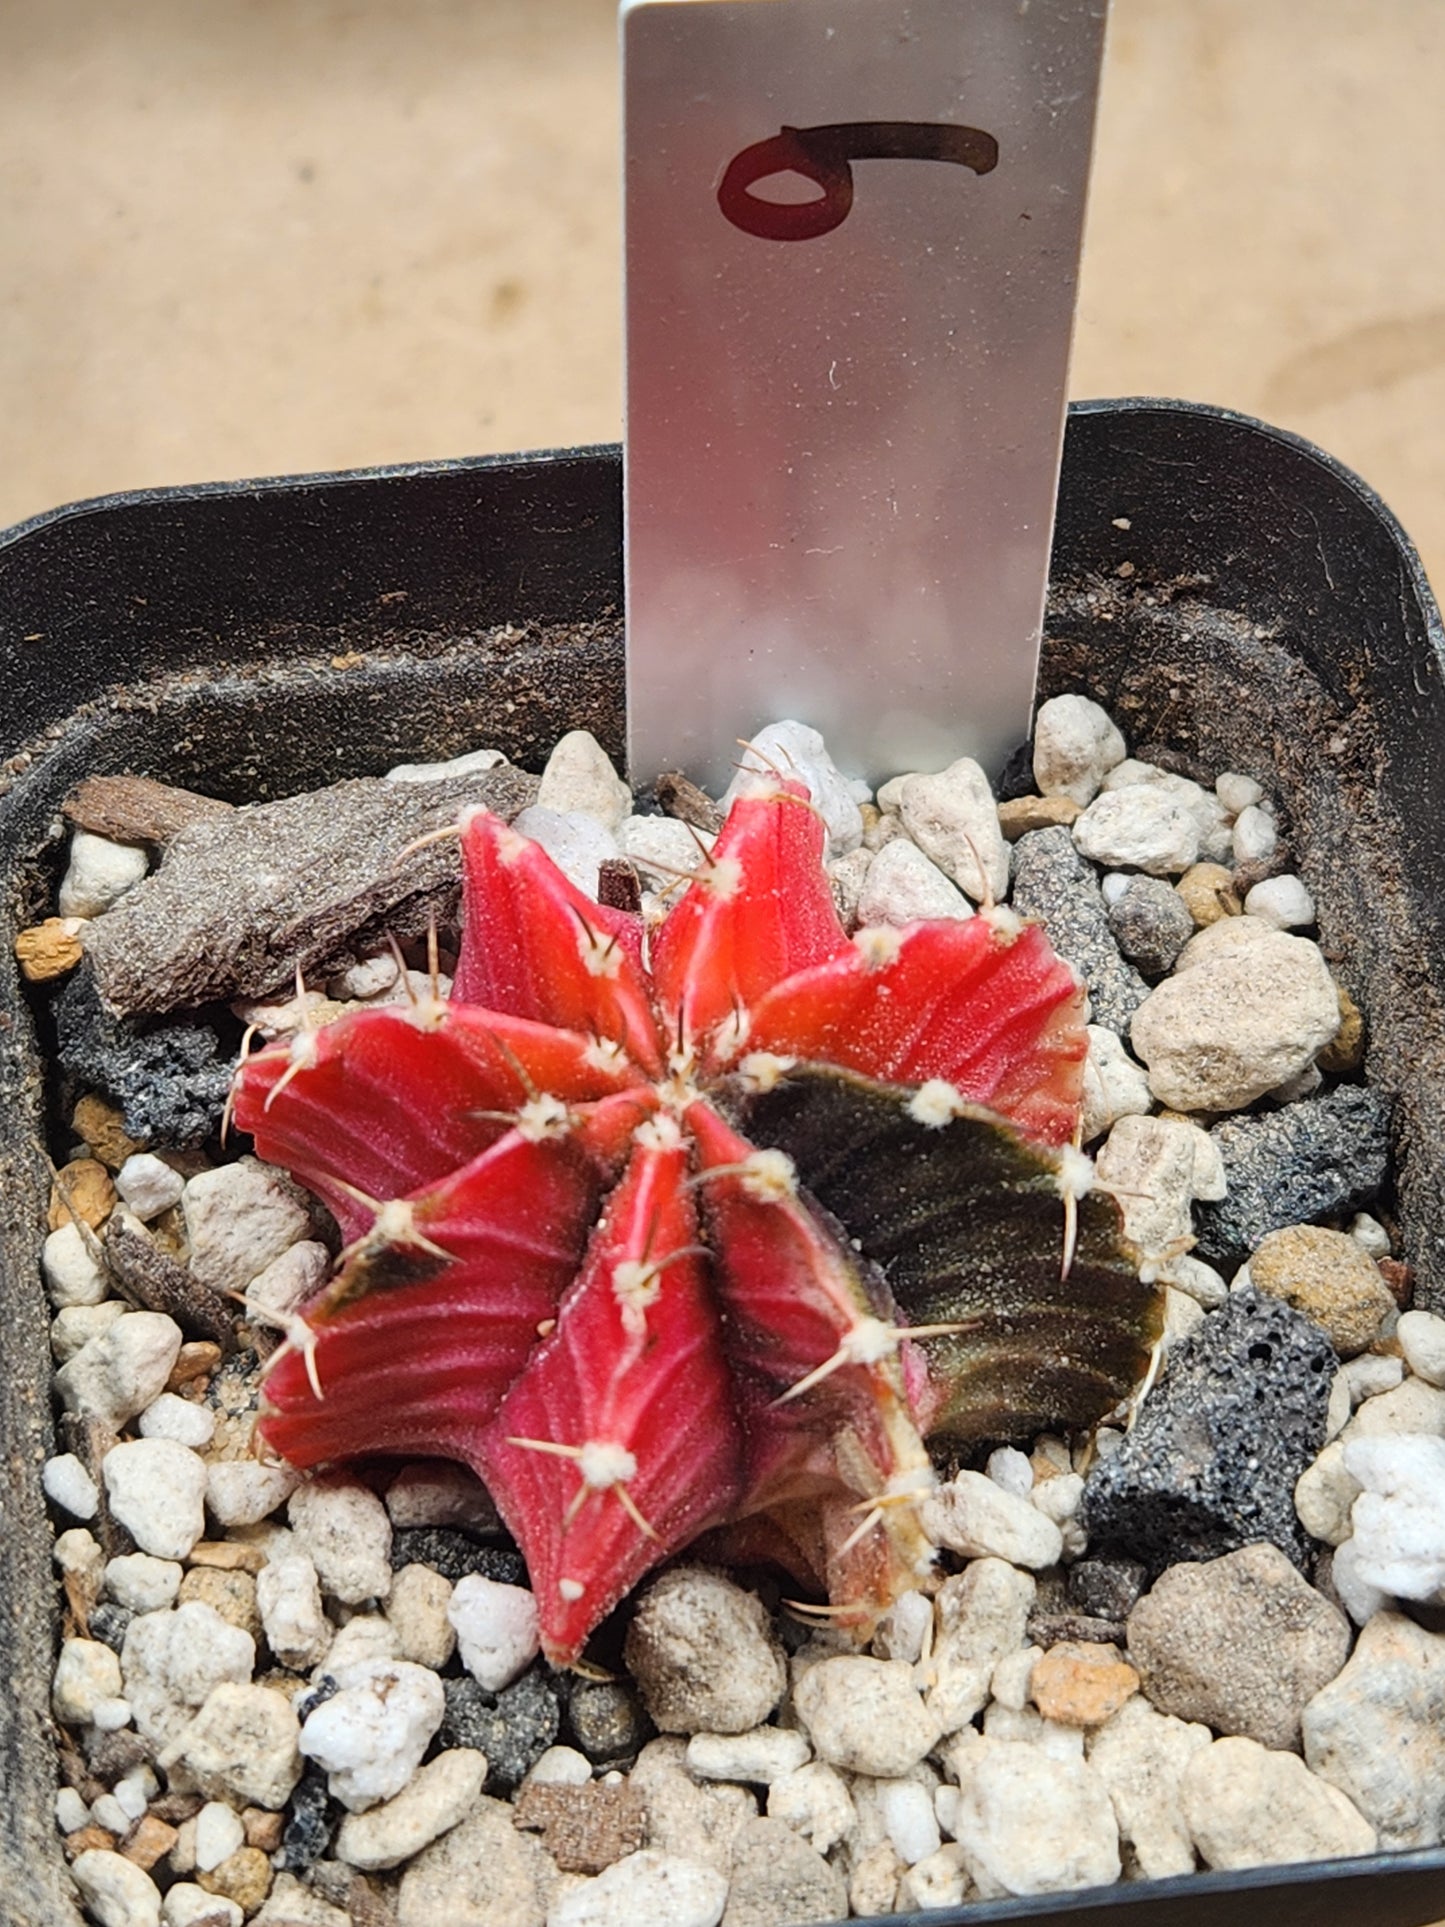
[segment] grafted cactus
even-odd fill
[[[373,1454],[435,1454],[465,1461],[483,1478],[528,1561],[549,1658],[574,1661],[594,1627],[652,1566],[708,1532],[714,1548],[773,1554],[828,1594],[836,1618],[866,1627],[932,1560],[919,1509],[934,1480],[925,1437],[1004,1438],[1095,1422],[1137,1383],[1158,1332],[1159,1304],[1118,1239],[1116,1206],[1089,1190],[1089,1164],[1073,1149],[1085,1049],[1081,989],[1037,928],[1000,909],[963,921],[843,932],[822,870],[822,829],[800,784],[767,778],[737,802],[703,867],[656,929],[574,889],[541,849],[484,812],[463,825],[463,943],[451,997],[356,1012],[249,1058],[238,1073],[234,1114],[263,1157],[288,1168],[332,1207],[346,1242],[334,1277],[296,1316],[267,1380],[266,1441],[302,1468]]]

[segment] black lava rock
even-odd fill
[[[1162,879],[1142,875],[1133,877],[1121,896],[1107,908],[1108,925],[1122,955],[1148,976],[1160,977],[1171,969],[1185,944],[1194,933],[1194,922],[1177,891]]]
[[[336,1695],[340,1689],[337,1681],[330,1673],[323,1673],[310,1690],[293,1701],[293,1706],[299,1721],[303,1723],[318,1708]]]
[[[1197,1256],[1230,1272],[1272,1231],[1353,1211],[1373,1200],[1385,1179],[1389,1153],[1389,1106],[1385,1099],[1369,1088],[1344,1084],[1327,1093],[1288,1104],[1275,1111],[1225,1120],[1210,1133],[1222,1157],[1229,1192],[1223,1201],[1196,1205]]]
[[[1236,1293],[1171,1353],[1166,1374],[1145,1401],[1135,1425],[1116,1452],[1093,1469],[1085,1485],[1080,1516],[1094,1546],[1107,1554],[1122,1554],[1142,1562],[1152,1576],[1179,1561],[1207,1561],[1261,1540],[1275,1544],[1304,1572],[1312,1548],[1293,1508],[1293,1486],[1323,1446],[1329,1389],[1339,1361],[1320,1327],[1280,1301],[1247,1289]]]
[[[488,1787],[507,1790],[515,1788],[545,1750],[556,1741],[561,1722],[560,1691],[551,1675],[534,1669],[494,1695],[469,1676],[443,1680],[446,1708],[439,1739],[444,1747],[471,1747],[484,1752],[488,1762]]]
[[[468,1574],[479,1574],[498,1583],[527,1586],[527,1573],[524,1558],[511,1544],[482,1544],[464,1532],[450,1528],[425,1526],[394,1530],[390,1558],[394,1571],[415,1563],[430,1567],[454,1584]]]
[[[1054,827],[1026,834],[1014,846],[1011,904],[1020,914],[1041,920],[1053,947],[1079,970],[1087,985],[1095,1022],[1125,1036],[1135,1010],[1148,994],[1148,987],[1137,970],[1123,959],[1110,928],[1108,913],[1093,867],[1077,852],[1068,828]]]
[[[90,1613],[88,1623],[88,1636],[104,1643],[119,1653],[121,1649],[126,1631],[135,1614],[131,1610],[113,1602],[101,1602]]]
[[[1124,1622],[1144,1590],[1148,1577],[1146,1567],[1134,1560],[1089,1558],[1077,1562],[1068,1569],[1067,1593],[1070,1606],[1079,1613],[1114,1622]]]
[[[1027,1623],[1027,1636],[1030,1643],[1044,1649],[1061,1643],[1109,1644],[1124,1645],[1126,1638],[1126,1628],[1123,1622],[1077,1612],[1053,1612],[1032,1614]]]
[[[197,1022],[152,1024],[113,1018],[102,1006],[90,971],[83,964],[70,978],[54,1002],[58,1055],[62,1070],[84,1088],[99,1090],[120,1106],[126,1132],[141,1142],[179,1147],[199,1143],[218,1130],[235,1068],[214,1028]]]
[[[333,1831],[326,1775],[318,1768],[308,1767],[294,1789],[289,1802],[278,1862],[280,1868],[296,1873],[303,1872],[325,1853]]]
[[[613,1767],[633,1757],[656,1730],[635,1694],[620,1683],[579,1681],[573,1688],[569,1705],[569,1721],[578,1748],[598,1767]]]

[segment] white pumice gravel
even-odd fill
[[[1081,805],[1090,804],[1109,772],[1126,758],[1126,741],[1106,711],[1091,699],[1075,693],[1047,699],[1036,713],[1032,767],[1039,793],[1044,796],[1068,796]]]
[[[148,1152],[137,1152],[128,1157],[116,1172],[114,1181],[118,1194],[138,1220],[148,1222],[179,1202],[184,1189],[184,1181],[180,1174],[160,1158]]]
[[[42,1248],[42,1269],[50,1301],[58,1311],[69,1306],[98,1305],[108,1296],[109,1280],[93,1240],[71,1219],[47,1235]]]
[[[539,1619],[534,1596],[528,1588],[498,1582],[477,1574],[466,1574],[455,1584],[445,1613],[456,1634],[458,1651],[465,1669],[488,1691],[498,1691],[510,1684],[527,1667],[540,1649]]]
[[[369,1488],[345,1476],[307,1481],[296,1486],[288,1501],[288,1521],[301,1546],[313,1560],[324,1594],[346,1605],[357,1605],[374,1598],[385,1599],[393,1582],[390,1561],[392,1529],[384,1504]]]
[[[129,1531],[139,1549],[161,1559],[183,1560],[205,1531],[204,1504],[207,1479],[206,1465],[193,1450],[168,1438],[143,1438],[114,1445],[102,1460],[102,1473],[113,1517]]]
[[[256,1603],[268,1644],[278,1663],[298,1672],[317,1665],[326,1657],[335,1630],[325,1614],[316,1569],[311,1559],[302,1552],[289,1556],[267,1561],[256,1580]]]
[[[386,771],[386,780],[394,782],[423,783],[443,781],[456,777],[484,774],[506,761],[502,751],[491,748],[480,748],[443,761],[416,762],[400,764]]]
[[[48,1498],[74,1518],[86,1521],[94,1517],[99,1507],[100,1499],[99,1488],[81,1460],[74,1453],[66,1453],[47,1459],[42,1471],[42,1488]]]
[[[257,1524],[274,1514],[300,1485],[300,1475],[288,1466],[263,1464],[254,1460],[213,1460],[206,1465],[206,1504],[213,1517],[222,1527],[243,1527]]]
[[[1315,923],[1316,913],[1313,897],[1304,882],[1297,875],[1282,873],[1261,881],[1250,888],[1244,899],[1244,911],[1246,915],[1262,919],[1274,927],[1283,930],[1307,928]]]
[[[390,1869],[411,1858],[462,1821],[479,1797],[487,1772],[487,1758],[476,1749],[455,1748],[444,1751],[418,1769],[398,1793],[380,1805],[361,1812],[350,1811],[340,1826],[335,1845],[336,1857],[345,1864],[364,1870]]]
[[[842,1654],[811,1667],[794,1689],[794,1709],[819,1757],[832,1765],[872,1777],[890,1777],[904,1773],[927,1754],[940,1737],[940,1725],[919,1696],[910,1668],[902,1663]]]
[[[93,918],[105,912],[148,873],[149,861],[145,851],[137,846],[119,843],[87,831],[79,830],[72,834],[68,867],[60,885],[57,906],[61,917]]]
[[[299,1750],[326,1770],[330,1795],[355,1814],[395,1797],[407,1784],[441,1723],[446,1705],[440,1678],[428,1669],[398,1660],[368,1660],[337,1668],[331,1675],[338,1690],[308,1713],[300,1732]]]
[[[128,1311],[115,1318],[108,1328],[81,1347],[56,1375],[55,1386],[66,1409],[84,1417],[97,1418],[117,1431],[157,1398],[164,1389],[184,1338],[180,1327],[168,1315],[150,1311]]]
[[[863,835],[863,820],[859,805],[867,789],[845,777],[836,767],[820,732],[805,723],[788,719],[767,725],[754,736],[740,758],[741,767],[722,799],[724,809],[748,787],[751,776],[776,772],[803,782],[826,827],[829,855],[840,856],[858,847]]]
[[[731,1735],[699,1733],[689,1738],[685,1759],[688,1771],[700,1779],[769,1785],[804,1766],[811,1757],[811,1747],[803,1732],[765,1725],[743,1734]]]
[[[1010,850],[1000,828],[992,791],[986,774],[972,758],[960,758],[938,774],[912,773],[896,781],[896,807],[907,833],[927,857],[971,899],[1001,901],[1007,893],[1010,871]]]
[[[161,1916],[161,1895],[150,1875],[122,1855],[109,1849],[91,1848],[79,1854],[69,1868],[83,1901],[100,1927],[159,1927]]]
[[[544,849],[567,878],[588,897],[597,897],[599,866],[622,855],[616,837],[592,813],[576,810],[563,812],[533,804],[514,818],[513,829]]]
[[[904,837],[893,840],[870,861],[856,904],[856,921],[865,926],[901,926],[918,921],[938,919],[967,919],[975,913],[967,897],[922,850]]]
[[[211,1409],[194,1401],[181,1398],[171,1392],[163,1392],[139,1414],[137,1429],[142,1437],[166,1439],[199,1451],[210,1443],[216,1431],[216,1417]]]
[[[727,1878],[705,1863],[648,1849],[632,1853],[566,1894],[547,1910],[546,1927],[636,1927],[643,1921],[667,1922],[670,1927],[717,1927],[728,1901]]]
[[[1199,826],[1186,804],[1165,791],[1142,784],[1102,792],[1075,821],[1071,829],[1077,850],[1093,861],[1113,869],[1136,869],[1155,876],[1180,876],[1198,860],[1200,852]]]
[[[925,1527],[935,1542],[969,1559],[994,1556],[1033,1571],[1057,1564],[1063,1545],[1057,1526],[1042,1516],[1029,1500],[1002,1489],[982,1474],[964,1470],[926,1499],[923,1510]]]
[[[202,1873],[210,1873],[245,1843],[245,1831],[239,1815],[227,1802],[208,1801],[195,1816],[195,1865]]]
[[[543,771],[537,797],[537,806],[564,815],[578,813],[593,817],[609,832],[615,832],[625,817],[631,813],[632,797],[629,787],[618,776],[605,751],[590,732],[575,729],[562,737],[551,751]]]

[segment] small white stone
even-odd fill
[[[901,1912],[925,1911],[959,1907],[964,1900],[968,1887],[962,1850],[955,1844],[947,1844],[907,1869],[900,1877],[896,1894],[896,1909]]]
[[[1419,1377],[1408,1377],[1393,1389],[1364,1399],[1346,1428],[1345,1439],[1397,1437],[1417,1434],[1445,1437],[1445,1389],[1434,1387]]]
[[[203,1795],[278,1810],[283,1807],[301,1774],[296,1714],[283,1694],[270,1687],[237,1681],[216,1685],[196,1715],[159,1755],[158,1764],[167,1774],[178,1762]]]
[[[1146,1071],[1129,1055],[1120,1037],[1104,1027],[1090,1024],[1087,1028],[1089,1044],[1084,1069],[1082,1141],[1089,1144],[1123,1116],[1148,1114],[1153,1102]]]
[[[102,1927],[160,1927],[161,1896],[152,1878],[135,1863],[116,1852],[105,1849],[89,1849],[76,1857],[69,1870],[93,1919]]]
[[[873,1656],[913,1664],[920,1658],[933,1627],[933,1600],[927,1595],[914,1589],[900,1594],[879,1622],[871,1642]]]
[[[776,770],[804,784],[828,831],[828,855],[841,856],[860,846],[863,828],[861,811],[852,784],[838,770],[819,731],[793,719],[768,724],[754,736],[740,760],[743,765],[722,799],[724,809],[756,783],[760,771],[766,779]]]
[[[914,922],[942,919],[964,920],[975,913],[966,896],[922,850],[905,837],[892,840],[871,862],[856,907],[856,920],[864,926],[903,926]]]
[[[104,1555],[98,1542],[90,1532],[82,1527],[76,1527],[57,1534],[51,1554],[61,1572],[72,1576],[87,1586],[100,1585],[105,1565]]]
[[[334,1634],[324,1662],[317,1666],[312,1676],[315,1681],[325,1674],[335,1674],[339,1669],[373,1661],[388,1661],[402,1658],[399,1634],[389,1620],[379,1613],[358,1613],[352,1617]]]
[[[550,753],[542,774],[536,805],[560,814],[581,813],[595,818],[607,831],[615,831],[632,809],[632,795],[629,786],[619,778],[605,751],[590,732],[576,729],[562,736]]]
[[[833,1765],[880,1778],[904,1774],[930,1751],[941,1731],[935,1716],[926,1710],[913,1679],[911,1669],[902,1663],[846,1655],[823,1660],[809,1669],[794,1687],[795,1709],[819,1756]]]
[[[291,1245],[304,1237],[308,1228],[307,1211],[277,1172],[253,1158],[247,1157],[192,1176],[183,1189],[182,1206],[190,1247],[190,1268],[199,1281],[221,1292],[246,1290],[251,1280]]]
[[[1331,1583],[1338,1599],[1356,1627],[1364,1627],[1391,1603],[1389,1596],[1364,1578],[1358,1570],[1355,1545],[1352,1538],[1344,1541],[1335,1549],[1330,1564]]]
[[[1207,1311],[1222,1305],[1229,1295],[1229,1287],[1219,1272],[1189,1252],[1170,1258],[1160,1273],[1162,1279],[1177,1290],[1187,1294]]]
[[[1032,1490],[1034,1482],[1033,1468],[1028,1456],[1014,1447],[1004,1446],[993,1449],[985,1465],[985,1475],[1004,1490],[1026,1499]]]
[[[248,1303],[279,1318],[291,1312],[320,1288],[331,1268],[331,1256],[325,1245],[313,1240],[304,1239],[289,1246],[251,1279],[245,1289]]]
[[[539,1620],[535,1598],[529,1589],[495,1581],[476,1573],[464,1575],[455,1585],[446,1614],[457,1635],[458,1649],[464,1667],[487,1691],[499,1691],[520,1675],[540,1650]]]
[[[982,1474],[964,1470],[925,1501],[922,1511],[925,1532],[937,1543],[970,1559],[993,1555],[1016,1566],[1038,1570],[1057,1563],[1063,1547],[1059,1529],[1026,1500],[1003,1490]]]
[[[397,1636],[397,1656],[437,1669],[446,1665],[456,1647],[456,1633],[447,1616],[453,1593],[452,1583],[429,1566],[413,1562],[396,1571],[385,1613]]]
[[[325,1614],[315,1566],[305,1553],[299,1553],[266,1563],[257,1577],[257,1606],[266,1638],[275,1658],[283,1666],[301,1672],[323,1661],[333,1639],[333,1628]]]
[[[644,1922],[668,1923],[668,1927],[717,1927],[727,1902],[728,1878],[704,1862],[646,1848],[623,1857],[599,1875],[572,1888],[548,1908],[547,1927],[637,1927]]]
[[[1057,1759],[1037,1745],[985,1739],[970,1750],[967,1777],[961,1781],[955,1820],[956,1836],[969,1872],[982,1898],[1065,1891],[1117,1881],[1121,1875],[1117,1827],[1107,1787],[1083,1759]]]
[[[1035,721],[1033,772],[1038,791],[1042,796],[1068,796],[1083,806],[1091,802],[1108,772],[1123,760],[1127,752],[1124,738],[1105,710],[1085,696],[1070,694],[1049,699],[1039,706]]]
[[[1238,812],[1233,827],[1231,844],[1234,860],[1242,865],[1268,861],[1273,857],[1278,841],[1278,832],[1273,819],[1253,803]]]
[[[1295,1509],[1301,1522],[1312,1537],[1336,1548],[1351,1534],[1351,1508],[1363,1487],[1346,1466],[1343,1447],[1336,1441],[1327,1445],[1296,1482],[1294,1494]]]
[[[970,758],[960,758],[938,774],[911,774],[902,779],[897,802],[905,828],[914,843],[968,896],[978,903],[988,897],[1000,902],[1007,894],[1011,852],[998,823],[997,808],[989,782],[981,767]]]
[[[407,1785],[443,1718],[446,1700],[440,1680],[431,1670],[397,1660],[371,1660],[338,1668],[332,1675],[340,1689],[311,1712],[301,1728],[299,1750],[326,1769],[330,1793],[351,1812],[361,1812],[395,1796]]]
[[[47,1459],[42,1471],[42,1487],[48,1498],[72,1516],[85,1521],[94,1517],[99,1507],[99,1490],[83,1462],[72,1452]]]
[[[210,1800],[197,1813],[194,1850],[196,1867],[202,1872],[210,1873],[245,1843],[245,1830],[239,1815],[229,1804]]]
[[[212,1441],[216,1429],[216,1416],[209,1407],[164,1391],[140,1415],[138,1429],[143,1438],[164,1438],[199,1451]]]
[[[119,843],[79,829],[72,836],[67,870],[59,888],[57,907],[61,917],[94,917],[102,914],[146,876],[150,865],[144,849]]]
[[[678,873],[690,875],[703,864],[716,838],[678,819],[664,816],[627,816],[618,827],[617,839],[622,851],[656,887],[665,889],[675,881]]]
[[[588,1784],[592,1777],[592,1764],[586,1757],[574,1748],[563,1745],[553,1745],[544,1750],[525,1777],[524,1784],[565,1785],[578,1786]]]
[[[382,995],[398,982],[399,966],[395,957],[388,952],[381,952],[358,962],[337,973],[327,982],[327,995],[335,1001],[369,1001]]]
[[[1136,1694],[1091,1738],[1088,1761],[1109,1789],[1122,1839],[1131,1846],[1143,1877],[1155,1879],[1194,1872],[1194,1851],[1183,1809],[1183,1776],[1193,1756],[1213,1743],[1209,1727],[1158,1713],[1142,1695]]]
[[[97,1700],[119,1695],[123,1685],[119,1658],[110,1647],[96,1640],[72,1638],[63,1641],[53,1680],[51,1702],[55,1716],[62,1724],[81,1725],[90,1721]]]
[[[128,1156],[115,1175],[116,1190],[135,1217],[146,1223],[180,1201],[185,1182],[178,1173],[151,1152],[139,1152]]]
[[[342,1822],[334,1847],[337,1860],[364,1870],[387,1870],[409,1859],[460,1822],[476,1803],[487,1773],[486,1756],[473,1749],[456,1748],[444,1751],[418,1769],[408,1784],[390,1800],[367,1811],[350,1813]]]
[[[129,1819],[134,1822],[145,1812],[149,1803],[160,1792],[160,1783],[148,1765],[142,1765],[116,1781],[113,1792]]]
[[[1445,1387],[1445,1319],[1424,1310],[1410,1310],[1401,1314],[1395,1331],[1411,1372],[1432,1386]]]
[[[998,1661],[991,1676],[990,1689],[993,1700],[1014,1711],[1021,1712],[1028,1706],[1033,1670],[1042,1653],[1040,1648],[1029,1645],[1007,1655]]]
[[[97,1824],[113,1834],[122,1835],[128,1831],[130,1823],[129,1816],[112,1793],[103,1793],[95,1801],[92,1808],[92,1816]]]
[[[1434,1599],[1445,1586],[1445,1510],[1439,1498],[1445,1487],[1445,1439],[1437,1436],[1363,1437],[1325,1450],[1340,1452],[1346,1473],[1362,1488],[1351,1510],[1354,1569],[1360,1580],[1385,1594],[1416,1600]]]
[[[579,811],[560,812],[533,804],[516,816],[512,828],[540,846],[575,887],[595,900],[598,889],[598,872],[602,864],[622,855],[615,836],[593,815]]]
[[[253,1525],[270,1516],[296,1491],[301,1482],[301,1475],[289,1466],[271,1466],[248,1460],[214,1460],[207,1465],[206,1503],[219,1525],[229,1528]]]
[[[1374,1828],[1343,1793],[1312,1773],[1295,1753],[1267,1750],[1253,1739],[1229,1736],[1194,1754],[1183,1777],[1184,1812],[1195,1846],[1208,1867],[1232,1870],[1264,1865],[1332,1859],[1373,1852],[1377,1841]]]
[[[55,1807],[57,1828],[63,1833],[72,1833],[89,1824],[91,1819],[90,1809],[78,1791],[70,1786],[63,1786],[57,1791]]]
[[[484,1485],[469,1468],[449,1461],[423,1459],[403,1466],[385,1491],[386,1509],[395,1529],[423,1526],[462,1526],[484,1531],[495,1529],[499,1522],[494,1504]]]
[[[1255,779],[1238,772],[1223,772],[1215,780],[1215,792],[1228,814],[1236,817],[1246,809],[1260,802],[1265,794],[1262,787]]]
[[[386,772],[386,780],[394,782],[428,783],[487,773],[505,763],[506,759],[502,751],[491,748],[482,748],[442,761],[399,764]]]
[[[50,1300],[56,1308],[98,1305],[106,1298],[110,1288],[105,1269],[86,1241],[85,1235],[74,1220],[69,1221],[47,1235],[42,1248],[42,1268]]]
[[[138,1728],[145,1737],[169,1743],[184,1726],[191,1710],[203,1705],[219,1685],[249,1682],[255,1665],[255,1642],[249,1633],[225,1620],[206,1602],[191,1600],[173,1610],[139,1614],[127,1628],[120,1656],[126,1694],[132,1703]]]
[[[984,1711],[983,1734],[987,1739],[1036,1747],[1054,1758],[1066,1761],[1083,1760],[1085,1753],[1085,1729],[1045,1718],[1032,1704],[1016,1709],[995,1701]]]
[[[1185,810],[1194,823],[1199,837],[1198,853],[1202,860],[1221,861],[1228,857],[1232,845],[1228,813],[1215,793],[1179,774],[1136,759],[1127,759],[1106,775],[1103,791],[1146,788],[1171,799]]]
[[[999,1661],[1025,1645],[1027,1620],[1036,1598],[1036,1581],[1002,1558],[974,1558],[964,1571],[946,1579],[936,1598],[937,1628],[930,1664],[927,1703],[946,1734],[965,1729],[987,1700],[991,1680]],[[1014,1500],[1015,1505],[1028,1507],[1028,1501]]]
[[[1108,867],[1142,870],[1151,875],[1179,876],[1200,858],[1199,824],[1184,803],[1164,790],[1141,784],[1103,792],[1071,825],[1076,848],[1092,861]]]
[[[861,846],[844,856],[828,859],[824,866],[835,908],[845,928],[851,932],[860,922],[859,907],[875,854],[865,847]]]
[[[131,1724],[134,1716],[130,1702],[126,1698],[108,1696],[97,1701],[92,1713],[92,1724],[101,1732],[117,1731]]]
[[[687,1769],[698,1779],[731,1781],[770,1785],[773,1781],[798,1770],[811,1759],[811,1747],[802,1732],[770,1726],[762,1726],[738,1735],[698,1733],[689,1739],[685,1759]]]
[[[204,1502],[207,1476],[205,1463],[190,1449],[167,1439],[142,1439],[121,1443],[107,1452],[102,1462],[102,1472],[113,1516],[130,1532],[140,1550],[164,1560],[183,1560],[205,1531]]]
[[[92,1305],[70,1305],[61,1310],[51,1323],[50,1334],[51,1353],[58,1366],[68,1363],[93,1339],[105,1335],[121,1316],[129,1315],[129,1307],[119,1299],[107,1299]]]
[[[66,1410],[99,1419],[118,1431],[163,1392],[184,1337],[178,1324],[164,1314],[140,1310],[117,1316],[106,1331],[88,1341],[55,1375],[55,1385]]]
[[[337,1478],[308,1480],[292,1492],[287,1509],[291,1527],[316,1566],[323,1592],[343,1603],[355,1605],[373,1598],[384,1599],[389,1593],[393,1577],[390,1562],[392,1527],[383,1504],[370,1489],[353,1480]]]
[[[1359,1242],[1369,1255],[1377,1259],[1391,1254],[1391,1240],[1389,1234],[1381,1223],[1368,1213],[1360,1212],[1355,1214],[1348,1228],[1349,1234]]]
[[[768,1817],[783,1820],[806,1838],[816,1851],[825,1854],[855,1826],[857,1815],[845,1780],[835,1768],[822,1761],[813,1761],[770,1782],[766,1806]]]
[[[1281,874],[1256,883],[1246,894],[1243,907],[1246,915],[1258,918],[1281,930],[1304,928],[1313,924],[1316,918],[1315,904],[1309,891],[1298,875]]]
[[[224,1895],[212,1894],[193,1882],[179,1881],[169,1887],[163,1900],[161,1916],[163,1927],[242,1927],[244,1913],[239,1903]],[[297,1916],[294,1927],[311,1927],[310,1919]],[[258,1927],[269,1927],[262,1914],[257,1914]],[[293,1927],[288,1921],[284,1927]]]
[[[930,1790],[918,1781],[909,1779],[885,1779],[876,1784],[875,1795],[890,1843],[905,1866],[913,1866],[939,1850],[941,1839]]]
[[[1084,1488],[1084,1479],[1076,1473],[1067,1473],[1040,1482],[1031,1489],[1030,1501],[1044,1516],[1060,1527],[1077,1516]]]
[[[1357,1406],[1365,1400],[1395,1389],[1403,1383],[1406,1362],[1403,1358],[1366,1352],[1343,1362],[1340,1375],[1347,1385],[1352,1407]]]

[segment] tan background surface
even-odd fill
[[[617,108],[613,0],[0,0],[0,525],[60,502],[116,488],[615,439],[620,423]],[[1159,392],[1224,403],[1301,430],[1352,464],[1382,491],[1420,543],[1437,584],[1445,580],[1445,13],[1442,0],[1115,0],[1072,388],[1077,395]]]

